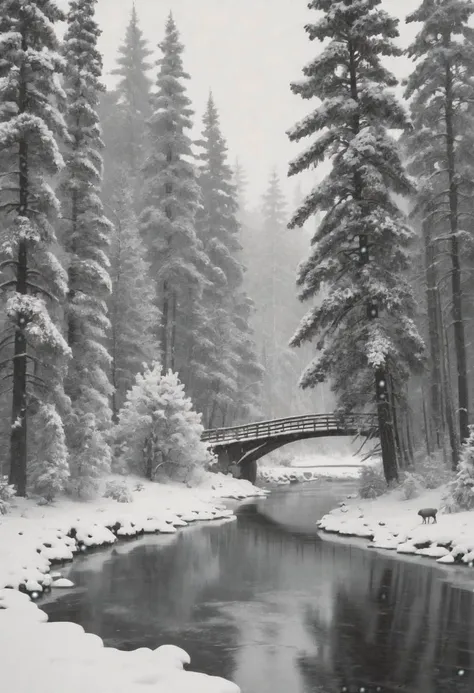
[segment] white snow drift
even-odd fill
[[[321,530],[347,537],[356,537],[370,539],[369,547],[396,551],[400,554],[412,554],[435,559],[440,563],[447,564],[460,563],[472,567],[474,563],[474,525],[472,512],[464,512],[453,514],[438,513],[437,523],[423,524],[422,520],[417,514],[419,509],[428,507],[441,508],[443,489],[429,491],[410,501],[402,500],[398,490],[374,500],[349,500],[323,517],[318,526]]]
[[[13,511],[0,519],[0,662],[2,689],[11,693],[46,693],[63,690],[66,680],[68,693],[152,693],[238,693],[240,688],[226,680],[184,670],[183,664],[189,664],[189,656],[178,648],[166,645],[153,650],[143,648],[130,653],[104,647],[99,636],[85,633],[82,627],[71,623],[48,623],[46,614],[33,603],[28,595],[16,590],[25,590],[36,598],[45,589],[73,588],[73,583],[51,569],[52,561],[71,560],[77,552],[93,547],[113,544],[120,538],[155,532],[171,534],[190,523],[234,517],[233,512],[215,502],[216,498],[262,496],[266,493],[247,482],[220,475],[209,475],[198,490],[176,485],[159,485],[141,481],[132,494],[134,502],[125,505],[104,497],[87,504],[62,499],[54,506],[39,506],[28,500],[17,499]]]

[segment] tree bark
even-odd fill
[[[15,486],[17,495],[22,497],[26,496],[27,476],[27,344],[25,330],[27,319],[26,315],[18,314],[14,342],[12,408],[10,442],[10,462],[9,483]],[[19,144],[19,202],[18,215],[28,218],[29,192],[28,147],[26,139],[22,139]],[[15,291],[22,295],[27,295],[27,283],[28,257],[26,241],[22,240],[19,244],[17,262]],[[18,99],[19,113],[25,113],[28,107],[27,80],[23,64],[20,70],[20,83]],[[28,49],[26,31],[23,27],[21,47],[25,53]]]
[[[430,357],[430,417],[433,424],[434,442],[436,448],[440,449],[443,437],[442,402],[441,357],[440,332],[438,322],[437,299],[437,285],[438,275],[435,264],[435,253],[430,231],[427,222],[422,225],[425,254],[426,298],[427,302],[429,349]]]
[[[169,327],[169,300],[168,285],[166,280],[163,285],[163,303],[162,314],[161,337],[162,366],[165,375],[169,369],[169,362],[168,358],[169,354],[168,333]]]
[[[379,432],[381,443],[383,467],[385,478],[388,484],[394,481],[398,481],[398,474],[395,445],[393,427],[389,402],[387,401],[378,401],[377,406]],[[385,369],[380,368],[375,371],[375,387],[377,391],[377,383],[381,380],[387,381],[387,375]]]
[[[445,84],[446,100],[445,111],[446,133],[446,149],[448,169],[449,189],[449,205],[450,239],[452,270],[452,310],[457,373],[459,425],[459,430],[461,443],[469,437],[468,421],[468,398],[467,363],[462,303],[462,287],[461,266],[459,254],[458,227],[458,186],[456,174],[453,90],[453,79],[452,68],[449,61],[446,66],[446,79]],[[451,36],[445,36],[445,45],[449,46],[451,42]]]
[[[384,473],[387,484],[398,479],[398,474],[395,443],[393,424],[391,416],[390,405],[388,401],[381,402],[377,400],[377,407],[379,430],[381,443],[382,457]],[[358,92],[357,69],[355,50],[353,43],[350,39],[348,43],[349,55],[349,67],[350,89],[352,99],[357,103],[359,101]],[[362,201],[362,182],[360,172],[356,170],[354,173],[354,199],[359,202]],[[375,387],[376,397],[378,392],[377,383],[382,379],[387,383],[388,374],[386,364],[384,367],[376,369],[375,374]],[[357,110],[353,117],[352,127],[354,135],[360,134],[360,119]]]
[[[441,362],[442,368],[443,380],[445,396],[445,414],[451,451],[451,467],[454,472],[457,468],[459,460],[459,450],[456,432],[452,401],[452,395],[450,379],[450,371],[449,346],[447,332],[445,328],[440,302],[438,299],[438,320],[440,327],[440,333],[442,336],[442,345],[443,353]]]

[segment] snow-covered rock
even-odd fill
[[[397,550],[397,554],[406,554],[435,559],[442,564],[462,563],[470,567],[474,566],[474,513],[470,512],[451,514],[438,513],[438,522],[427,525],[422,523],[417,514],[419,507],[441,507],[443,488],[425,492],[419,497],[409,502],[402,499],[399,490],[395,490],[377,499],[372,500],[348,499],[324,516],[317,525],[322,531],[348,537],[371,538],[370,548]]]
[[[125,506],[109,498],[100,498],[89,503],[80,503],[67,499],[60,499],[52,506],[39,506],[30,500],[16,499],[11,512],[0,519],[0,651],[2,655],[1,689],[12,693],[47,693],[64,688],[63,683],[67,679],[69,693],[145,693],[153,688],[153,693],[166,693],[191,690],[195,693],[239,693],[238,686],[223,679],[184,670],[182,665],[190,663],[188,655],[174,646],[163,646],[154,651],[143,648],[134,652],[121,652],[112,648],[104,648],[101,639],[73,623],[47,623],[47,615],[32,602],[27,594],[16,590],[22,589],[36,598],[45,588],[74,588],[74,584],[57,571],[51,571],[52,562],[72,561],[75,554],[97,547],[114,545],[118,540],[153,532],[168,534],[172,542],[178,528],[187,526],[188,522],[228,521],[236,518],[234,513],[221,504],[222,499],[232,497],[245,498],[266,496],[268,492],[255,487],[247,481],[238,480],[225,475],[205,473],[199,487],[190,489],[182,485],[161,485],[134,478],[128,479],[130,493],[134,493],[134,503]],[[29,667],[17,667],[20,659],[28,662]]]
[[[48,623],[46,614],[30,601],[27,595],[11,590],[0,590],[0,651],[2,655],[2,689],[11,693],[49,693],[63,690],[66,680],[68,693],[132,693],[163,693],[192,691],[196,693],[240,693],[237,685],[223,679],[185,670],[184,665],[190,662],[189,656],[181,649],[168,644],[154,650],[143,648],[130,652],[104,647],[102,640],[97,636],[85,633],[80,625],[64,622]],[[28,666],[18,666],[20,654],[24,659]]]

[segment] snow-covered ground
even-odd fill
[[[295,458],[290,466],[270,466],[260,465],[258,469],[258,480],[265,483],[280,484],[287,484],[297,482],[303,482],[316,480],[322,477],[338,479],[354,479],[358,478],[360,470],[360,461],[352,456],[343,456],[331,457],[324,455],[310,455]]]
[[[418,516],[418,510],[425,508],[441,509],[444,488],[429,491],[411,500],[402,500],[400,490],[395,490],[379,498],[372,500],[348,499],[340,506],[324,516],[318,524],[320,529],[347,537],[358,537],[370,539],[370,547],[397,551],[400,554],[411,554],[432,558],[443,564],[464,564],[472,567],[474,563],[474,512],[466,512],[451,514],[437,513],[437,523],[423,524],[422,518]]]
[[[25,590],[36,599],[45,590],[72,587],[72,582],[62,579],[60,570],[50,571],[53,561],[71,560],[78,551],[115,542],[119,539],[145,533],[176,533],[178,529],[196,521],[229,520],[235,516],[219,500],[226,498],[242,499],[267,493],[245,481],[236,480],[221,474],[208,474],[198,488],[189,489],[182,485],[153,484],[142,479],[126,479],[133,497],[132,503],[120,503],[103,497],[85,504],[62,498],[51,506],[39,505],[30,500],[17,499],[8,514],[0,517],[0,655],[1,689],[9,693],[48,693],[67,689],[68,693],[148,693],[238,693],[239,687],[223,679],[184,670],[182,665],[189,662],[189,656],[177,647],[163,646],[153,651],[143,648],[130,653],[104,647],[100,638],[71,623],[48,623],[46,614],[32,602],[28,595],[15,590]]]

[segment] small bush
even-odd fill
[[[427,489],[434,489],[446,484],[452,479],[452,473],[443,460],[441,452],[437,452],[428,457],[424,456],[416,465],[416,472],[422,479],[423,486]]]
[[[364,467],[359,474],[359,486],[358,491],[360,497],[365,499],[376,498],[382,495],[386,492],[388,487],[384,476],[382,466],[379,464]]]
[[[116,481],[108,481],[105,488],[104,497],[107,498],[111,498],[120,503],[129,503],[133,501],[133,498],[127,486],[124,482]]]
[[[16,492],[14,486],[9,484],[7,477],[0,477],[0,514],[5,514],[8,512],[11,502],[15,496]]]
[[[420,495],[423,490],[424,486],[424,479],[420,474],[416,473],[409,472],[405,472],[402,479],[402,483],[400,485],[401,492],[403,500],[409,500],[415,498]]]
[[[448,491],[446,495],[443,499],[445,502],[444,512],[458,512],[474,509],[474,426],[469,427],[470,433],[469,438],[463,443],[458,470],[455,477],[448,485]]]

